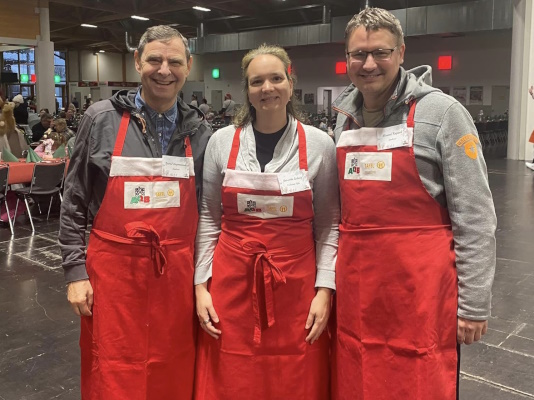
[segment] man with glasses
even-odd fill
[[[459,345],[477,342],[487,330],[495,265],[495,240],[496,218],[485,165],[477,132],[470,115],[455,99],[430,86],[431,67],[421,66],[407,71],[400,66],[404,63],[405,46],[400,22],[388,10],[367,8],[352,18],[345,31],[347,70],[352,83],[333,104],[338,116],[335,132],[342,208],[338,257],[336,302],[337,320],[334,340],[333,399],[448,400],[458,397]]]

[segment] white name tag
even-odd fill
[[[189,161],[187,157],[180,157],[164,155],[162,157],[162,176],[164,177],[185,178],[189,178]]]
[[[285,217],[289,217],[293,216],[293,209],[294,199],[291,195],[286,197],[280,196],[263,196],[238,193],[237,198],[238,212],[241,214],[245,214],[255,216],[262,219],[268,219]]]
[[[391,181],[392,161],[392,153],[390,152],[379,153],[375,152],[355,152],[346,154],[345,169],[344,180],[363,180],[386,181]]]
[[[306,171],[302,170],[286,172],[276,174],[280,185],[280,190],[282,194],[287,194],[309,190],[311,189],[310,185],[308,180]]]
[[[377,130],[377,148],[379,151],[382,150],[403,147],[411,147],[413,139],[413,128],[409,128],[405,125],[399,125],[390,127]]]
[[[179,183],[175,181],[167,181],[163,182],[124,182],[124,209],[141,209],[164,208],[180,207],[180,192]]]

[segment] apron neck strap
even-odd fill
[[[410,101],[409,105],[410,107],[408,116],[407,121],[407,127],[410,128],[414,128],[414,119],[416,100],[414,99]]]
[[[123,113],[121,121],[119,128],[118,135],[116,139],[115,146],[113,152],[113,156],[121,156],[124,145],[126,134],[130,119],[130,113],[126,109]]]
[[[306,138],[304,129],[299,121],[297,121],[297,128],[299,148],[299,168],[307,171],[308,167],[307,162],[307,157]],[[234,170],[236,165],[237,156],[239,151],[240,143],[240,134],[243,128],[239,127],[235,132],[228,162],[227,169]]]
[[[242,127],[238,127],[235,132],[233,140],[229,158],[227,166],[227,170],[228,169],[234,170],[236,165],[237,156],[239,151],[240,143],[240,134],[242,130]]]
[[[307,159],[307,152],[306,137],[304,129],[301,124],[300,121],[297,121],[297,129],[299,145],[299,168],[306,171],[308,170]]]

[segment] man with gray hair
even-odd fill
[[[177,97],[193,65],[187,41],[177,30],[166,26],[154,26],[144,32],[134,56],[136,69],[140,75],[141,85],[137,90],[117,92],[111,99],[97,102],[87,109],[80,124],[69,168],[61,214],[59,240],[62,252],[64,273],[68,284],[68,299],[75,313],[81,317],[81,391],[83,400],[166,399],[191,399],[194,374],[196,328],[193,291],[194,245],[198,215],[198,203],[201,193],[203,155],[211,132],[201,112],[191,108]],[[91,222],[90,240],[86,250],[85,232]]]
[[[421,66],[407,71],[400,66],[404,62],[405,46],[401,24],[389,11],[368,7],[352,18],[345,31],[347,71],[352,83],[333,104],[338,116],[335,132],[342,210],[338,256],[336,301],[337,323],[334,339],[333,375],[333,398],[341,400],[451,400],[458,397],[459,345],[476,342],[486,333],[491,301],[491,288],[494,276],[496,218],[480,141],[471,117],[460,103],[431,86],[431,67]]]

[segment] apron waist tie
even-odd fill
[[[253,272],[254,276],[253,291],[253,308],[255,320],[254,335],[253,340],[255,344],[261,344],[261,321],[258,298],[258,285],[261,285],[257,278],[258,267],[262,269],[264,291],[267,320],[267,327],[273,326],[275,322],[273,286],[275,288],[286,283],[286,279],[283,273],[280,269],[274,262],[264,243],[257,240],[248,238],[240,241],[241,247],[245,253],[255,256],[254,267]]]
[[[164,275],[167,262],[164,250],[164,246],[185,243],[187,241],[183,238],[161,240],[160,236],[153,226],[150,225],[143,222],[137,221],[125,225],[127,237],[118,236],[108,232],[93,228],[91,232],[102,239],[108,240],[117,243],[133,245],[150,246],[151,248],[151,257],[160,275]]]
[[[153,226],[141,221],[137,221],[126,224],[125,227],[127,236],[131,238],[146,238],[150,242],[151,248],[151,256],[153,261],[155,261],[159,274],[163,275],[167,264],[167,260],[161,244],[159,233],[155,229]]]

